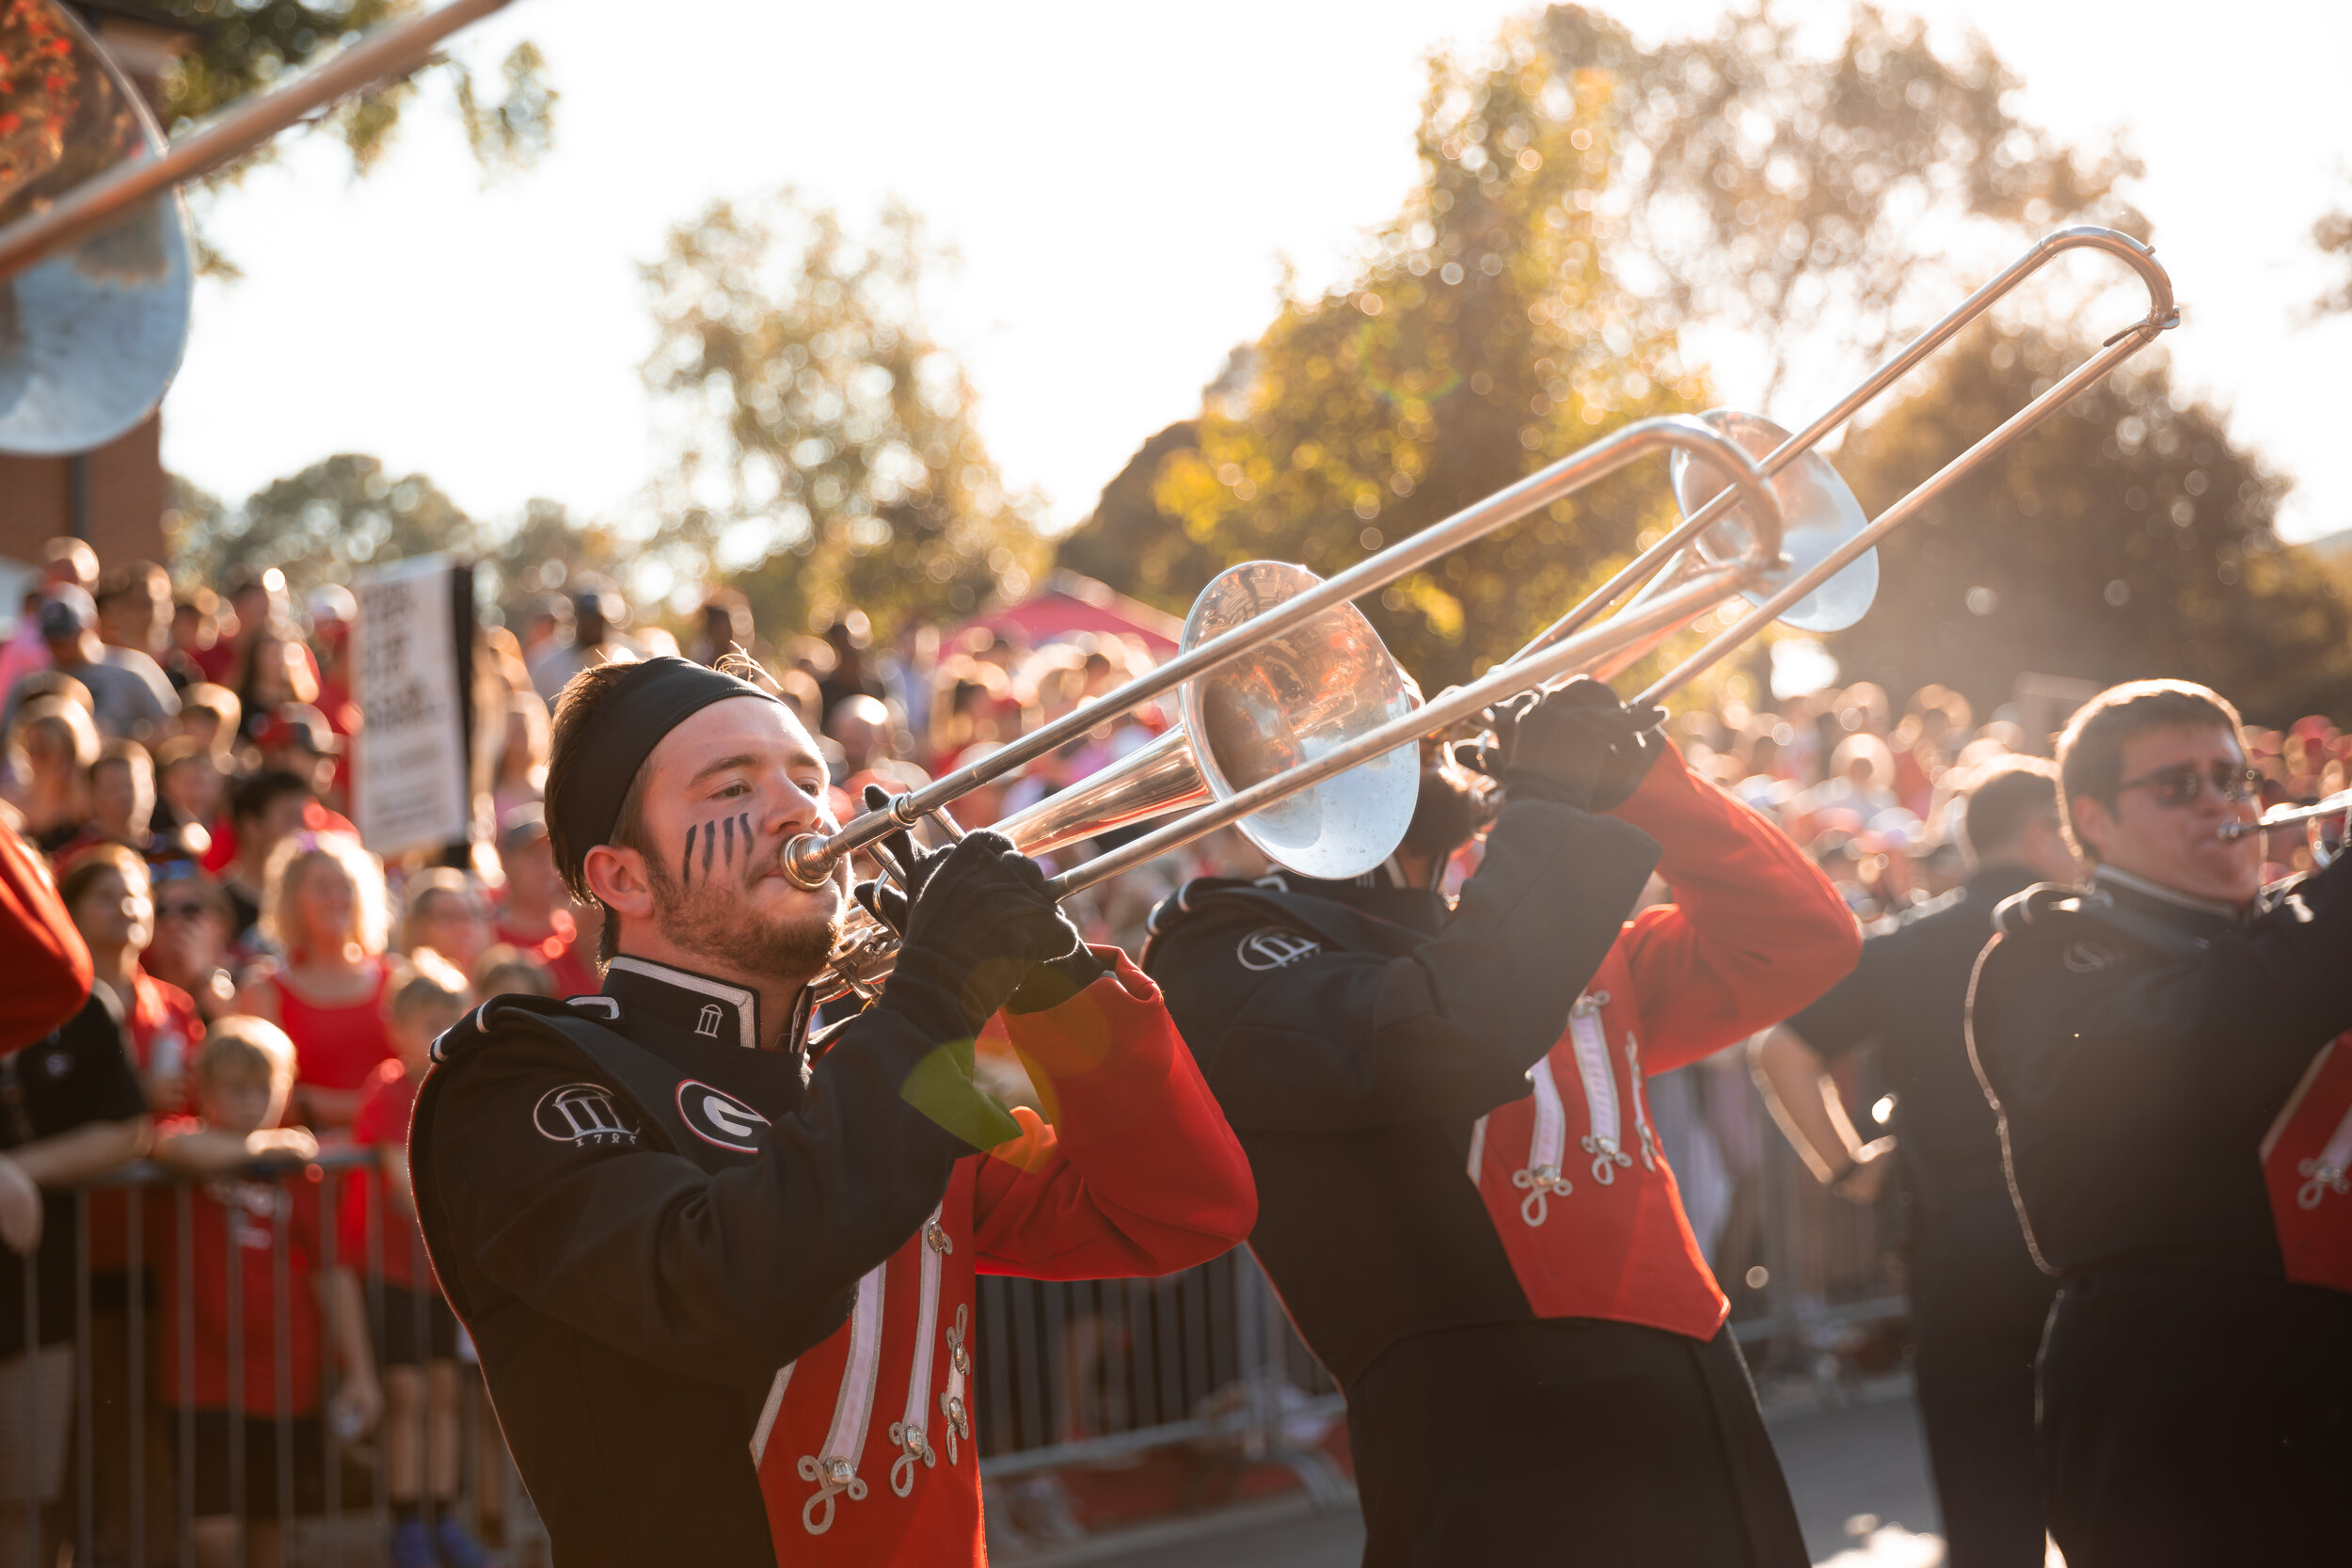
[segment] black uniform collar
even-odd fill
[[[1409,887],[1395,872],[1392,861],[1359,878],[1346,880],[1320,880],[1279,869],[1257,879],[1255,885],[1273,891],[1322,898],[1432,936],[1441,929],[1451,908],[1438,890]]]
[[[2091,879],[2091,893],[2121,908],[2153,919],[2196,937],[2208,938],[2240,927],[2260,906],[2260,901],[2245,910],[2185,894],[2104,864],[2095,871]]]
[[[747,1050],[759,1050],[761,1037],[758,993],[753,990],[636,956],[620,955],[608,962],[601,994],[684,1032]],[[799,1050],[806,1031],[809,993],[804,990],[782,1049],[787,1052]]]
[[[1988,907],[1996,904],[2043,880],[2041,875],[2029,867],[2012,863],[2001,863],[1979,867],[1968,875],[1963,883],[1965,896],[1972,903],[1980,903]]]

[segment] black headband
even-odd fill
[[[546,815],[560,827],[568,863],[562,869],[576,878],[588,848],[609,842],[623,804],[644,763],[665,736],[692,714],[716,702],[742,696],[778,702],[773,695],[739,678],[679,657],[663,656],[634,664],[612,686],[596,714],[593,752],[573,753],[573,768],[549,774]]]

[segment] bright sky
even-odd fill
[[[562,94],[557,149],[535,171],[485,190],[443,103],[415,114],[384,168],[355,184],[327,148],[301,150],[220,202],[212,232],[246,277],[200,288],[187,364],[165,408],[168,466],[230,500],[335,451],[360,451],[428,474],[469,512],[495,517],[548,495],[592,517],[629,516],[660,460],[637,369],[652,340],[636,266],[708,201],[792,183],[858,217],[897,194],[964,257],[928,301],[935,332],[964,358],[982,398],[981,427],[1012,483],[1041,487],[1057,525],[1074,523],[1145,436],[1197,410],[1200,386],[1268,320],[1279,257],[1319,285],[1409,188],[1422,57],[1434,44],[1480,44],[1524,4],[1201,0],[1185,8],[693,0],[628,7],[524,0],[457,40],[486,76],[516,38],[537,40]],[[2169,344],[2177,373],[2233,411],[2233,428],[2299,483],[2283,531],[2296,539],[2352,526],[2352,479],[2336,443],[2352,319],[2305,327],[2296,312],[2328,279],[2307,240],[2312,220],[2352,190],[2352,122],[2343,116],[2342,61],[2352,57],[2352,8],[2264,0],[2221,11],[2175,0],[2114,8],[2039,0],[1916,0],[1939,29],[1979,28],[2027,83],[2024,110],[2067,137],[2124,130],[2150,170],[2135,190],[2185,309]],[[1712,24],[1710,0],[1641,0],[1637,25],[1651,33]],[[1728,402],[1746,394],[1739,344],[1717,344],[1717,385]],[[1814,408],[1763,409],[1793,426]]]

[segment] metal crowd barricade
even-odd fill
[[[1125,1465],[1150,1450],[1183,1450],[1207,1474],[1262,1463],[1288,1466],[1315,1506],[1346,1506],[1353,1492],[1319,1439],[1345,1411],[1343,1397],[1297,1337],[1253,1257],[1242,1249],[1167,1278],[1059,1283],[987,1276],[977,1286],[975,1436],[993,1517],[1008,1487],[1048,1484],[1046,1471]],[[24,1270],[24,1343],[0,1354],[24,1357],[24,1435],[42,1432],[38,1403],[49,1395],[28,1353],[44,1338],[72,1350],[67,1479],[56,1503],[26,1511],[0,1560],[51,1562],[70,1541],[74,1562],[195,1562],[198,1323],[193,1291],[179,1291],[177,1316],[164,1323],[145,1278],[195,1264],[197,1182],[143,1164],[73,1194],[72,1225],[46,1233],[40,1249],[69,1248],[72,1273],[70,1333],[42,1323],[39,1254]],[[1778,1135],[1765,1130],[1753,1238],[1766,1283],[1746,1291],[1726,1275],[1740,1308],[1732,1327],[1758,1371],[1824,1380],[1841,1331],[1906,1311],[1886,1219],[1891,1204],[1857,1210],[1820,1191]],[[319,1350],[321,1507],[294,1518],[304,1437],[295,1416],[279,1415],[265,1454],[287,1521],[285,1560],[289,1564],[377,1563],[390,1526],[382,1421],[365,1443],[336,1433],[325,1418],[340,1382],[331,1313],[323,1304]],[[544,1537],[473,1386],[461,1404],[460,1514],[478,1528],[485,1504],[496,1500],[512,1561],[545,1560]],[[310,1166],[255,1167],[235,1180],[317,1186],[320,1277],[336,1268],[342,1191],[373,1160],[369,1149],[326,1149]],[[247,1527],[243,1333],[230,1333],[225,1350],[230,1442],[224,1456],[238,1532]],[[267,1219],[273,1323],[288,1324],[292,1301],[290,1203],[277,1202]],[[390,1306],[383,1284],[386,1234],[371,1203],[360,1268],[369,1318],[380,1324]],[[238,1227],[232,1213],[223,1240],[229,1324],[244,1323]],[[271,1383],[282,1413],[296,1381],[292,1337],[277,1333]],[[121,1225],[121,1269],[92,1269],[94,1226]],[[24,1495],[40,1494],[40,1444],[23,1443]],[[157,1387],[166,1334],[177,1349],[178,1386]],[[416,1344],[429,1344],[426,1297],[411,1293]],[[494,1448],[496,1499],[484,1496],[484,1445]],[[426,1420],[420,1465],[428,1496],[435,1456]]]
[[[317,1189],[316,1288],[338,1267],[339,1218],[346,1186],[375,1162],[372,1148],[325,1148],[310,1164],[259,1165],[217,1178],[185,1179],[150,1163],[133,1166],[71,1193],[72,1226],[49,1226],[33,1255],[22,1259],[24,1338],[0,1354],[23,1369],[21,1408],[0,1413],[22,1446],[24,1504],[0,1545],[0,1563],[73,1563],[195,1564],[197,1560],[198,1361],[205,1347],[199,1321],[197,1195],[211,1182],[223,1207],[220,1367],[225,1374],[229,1528],[241,1544],[250,1536],[246,1418],[245,1258],[260,1234],[269,1249],[271,1440],[254,1461],[270,1465],[287,1565],[381,1562],[391,1517],[385,1470],[387,1409],[370,1434],[338,1433],[328,1416],[342,1381],[331,1302],[319,1301],[319,1394],[314,1411],[290,1412],[297,1379],[294,1338],[293,1184]],[[461,1372],[458,1515],[479,1531],[485,1505],[483,1443],[493,1444],[493,1484],[513,1562],[545,1560],[544,1537],[490,1424],[479,1419],[475,1384]],[[366,1204],[361,1292],[372,1325],[385,1321],[385,1237],[379,1203]],[[70,1324],[43,1322],[42,1270],[59,1268],[55,1249],[64,1249],[72,1285]],[[43,1410],[42,1351],[72,1357],[64,1423]],[[70,1462],[57,1494],[43,1503],[44,1434],[62,1432]],[[436,1457],[428,1395],[419,1401],[421,1492],[429,1498]],[[303,1498],[301,1443],[317,1443],[318,1497]],[[411,1291],[416,1345],[429,1347],[429,1296]],[[172,1388],[158,1386],[167,1335],[179,1370]],[[120,1242],[119,1259],[97,1259],[92,1243],[99,1233]],[[165,1300],[178,1303],[171,1322],[158,1322]],[[176,1291],[162,1289],[167,1271],[182,1282]],[[413,1277],[430,1278],[420,1251]]]

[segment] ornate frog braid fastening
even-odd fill
[[[850,1346],[834,1418],[829,1427],[822,1455],[801,1455],[795,1467],[801,1479],[818,1485],[802,1509],[803,1527],[813,1536],[824,1533],[834,1520],[837,1497],[845,1492],[853,1502],[867,1496],[867,1484],[855,1471],[864,1449],[879,1371],[886,1261],[860,1278],[850,1324]]]
[[[1561,1162],[1565,1137],[1565,1112],[1548,1060],[1537,1062],[1527,1073],[1534,1091],[1534,1125],[1528,1164],[1512,1174],[1512,1185],[1527,1193],[1519,1208],[1523,1221],[1532,1227],[1543,1225],[1547,1217],[1549,1197],[1554,1194],[1565,1196],[1574,1191],[1571,1181],[1561,1173]]]
[[[946,1388],[940,1396],[939,1406],[946,1422],[946,1440],[948,1461],[951,1466],[958,1462],[958,1439],[970,1440],[968,1413],[963,1396],[966,1379],[971,1373],[972,1364],[967,1346],[969,1307],[961,1303],[956,1309],[954,1325],[946,1331],[946,1338],[950,1349],[950,1375]]]

